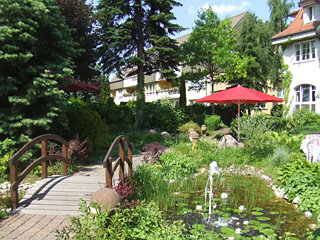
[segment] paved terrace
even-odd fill
[[[105,170],[101,164],[87,167],[72,176],[52,176],[41,180],[34,185],[31,189],[27,191],[23,199],[19,201],[19,206],[16,212],[7,219],[0,222],[0,239],[56,239],[56,229],[61,229],[66,225],[70,224],[70,216],[77,216],[80,214],[78,210],[79,206],[79,199],[82,198],[86,200],[90,199],[91,194],[99,189],[104,187],[105,181]],[[142,164],[143,154],[133,155],[133,170]],[[117,169],[114,176],[114,181],[117,184],[119,178]]]

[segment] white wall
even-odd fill
[[[288,102],[286,103],[290,105],[290,112],[293,113],[295,106],[295,92],[294,88],[302,84],[307,84],[312,85],[316,87],[316,112],[320,114],[320,70],[319,59],[320,53],[319,51],[320,47],[320,43],[318,39],[315,39],[316,53],[316,58],[304,61],[297,62],[295,56],[295,45],[288,46],[284,51],[284,63],[289,65],[289,69],[293,75]]]

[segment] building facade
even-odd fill
[[[320,114],[320,64],[319,60],[320,38],[320,0],[300,0],[299,5],[300,9],[294,11],[289,15],[295,18],[294,19],[290,26],[284,31],[276,35],[272,39],[272,43],[281,46],[284,58],[284,63],[289,66],[289,70],[293,76],[290,88],[287,104],[289,105],[291,114],[294,110],[309,109]]]
[[[168,98],[173,101],[178,101],[180,96],[179,89],[172,86],[172,83],[161,77],[160,73],[155,73],[151,75],[145,75],[145,92],[146,102],[151,102],[159,100],[163,98]],[[110,82],[111,94],[116,104],[125,103],[136,99],[137,79],[137,74],[136,69],[128,69],[124,75],[123,80],[115,76]],[[186,91],[187,105],[192,104],[195,100],[206,96],[212,94],[211,91],[212,88],[210,84],[205,84],[203,88],[198,88],[191,82],[186,82]],[[232,26],[238,34],[240,32],[242,23],[248,15],[248,11],[237,15],[230,18]],[[225,90],[227,86],[224,84],[218,84],[214,86],[215,91]],[[188,34],[183,36],[176,39],[179,45],[180,44],[187,40],[190,34]],[[176,74],[180,76],[182,72],[188,71],[188,69],[181,66]]]

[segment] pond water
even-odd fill
[[[309,225],[316,222],[314,220],[308,219],[292,205],[285,200],[276,198],[272,189],[268,186],[266,182],[256,177],[251,177],[235,175],[231,176],[229,175],[214,179],[215,185],[214,197],[218,207],[213,212],[209,221],[208,210],[208,206],[205,206],[204,196],[205,194],[206,179],[201,180],[196,191],[183,192],[179,193],[175,199],[175,206],[170,208],[166,213],[168,218],[172,220],[177,220],[182,219],[188,228],[191,229],[195,226],[204,226],[207,231],[213,230],[225,237],[231,236],[240,237],[249,237],[261,235],[268,236],[291,236],[291,239],[305,239],[308,232]],[[228,193],[228,199],[221,199],[221,193]],[[200,208],[201,204],[202,210],[195,211],[196,207]]]

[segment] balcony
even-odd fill
[[[133,75],[135,76],[127,77],[128,78],[124,79],[123,84],[124,89],[125,88],[138,86],[137,85],[137,75]]]

